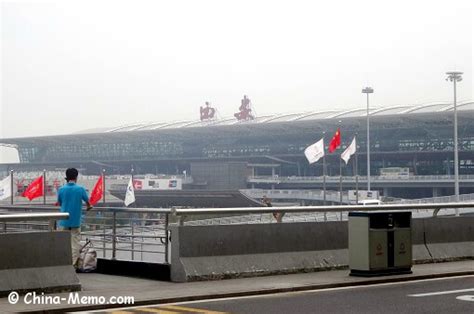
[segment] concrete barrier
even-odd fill
[[[434,262],[451,261],[461,259],[474,258],[474,217],[465,216],[463,217],[444,217],[420,219],[413,219],[413,225],[412,234],[414,246],[414,259],[416,263]]]
[[[6,295],[11,291],[16,291],[22,293],[35,290],[45,292],[72,291],[81,290],[81,286],[71,262],[70,232],[58,231],[56,232],[36,232],[0,234],[0,246],[1,250],[0,259],[0,297]]]
[[[170,229],[172,233],[171,262],[171,280],[176,282],[245,277],[263,275],[292,273],[345,268],[348,264],[348,241],[347,222],[304,222],[300,223],[264,224],[201,226],[174,226]],[[417,263],[473,258],[474,240],[474,217],[451,217],[443,218],[413,219],[413,258]]]

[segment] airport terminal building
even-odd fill
[[[272,181],[257,181],[258,177],[285,178],[320,177],[323,172],[322,161],[309,166],[303,152],[306,147],[324,137],[326,147],[338,126],[341,130],[342,144],[332,155],[326,150],[327,175],[331,177],[340,176],[340,155],[350,142],[357,135],[358,175],[366,175],[366,108],[344,111],[328,110],[324,111],[292,113],[261,116],[249,121],[238,121],[234,118],[206,121],[186,121],[142,123],[132,124],[109,129],[95,129],[73,134],[52,136],[0,139],[0,145],[17,148],[21,164],[1,164],[0,171],[4,174],[11,169],[26,171],[48,169],[60,169],[72,166],[81,168],[84,174],[99,174],[104,169],[109,174],[128,174],[133,167],[135,174],[154,174],[185,175],[194,177],[194,188],[207,189],[230,189],[250,187],[292,188],[289,184],[276,187]],[[440,102],[421,105],[407,105],[373,108],[370,112],[371,175],[379,176],[382,169],[394,167],[408,168],[411,176],[449,176],[453,174],[453,104]],[[474,176],[474,101],[458,103],[460,176]],[[351,161],[343,170],[343,176],[353,176],[355,163]],[[316,178],[314,183],[294,185],[295,188],[318,188],[320,183]],[[442,187],[435,193],[442,196],[452,194],[451,188]],[[473,192],[470,184],[461,184],[461,193]],[[420,192],[422,196],[429,196],[430,192]],[[393,194],[401,194],[394,189]]]

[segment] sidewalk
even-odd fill
[[[175,283],[109,275],[95,274],[79,274],[80,281],[83,285],[83,291],[78,293],[82,296],[103,296],[107,298],[111,296],[135,296],[135,305],[143,305],[237,296],[320,289],[346,286],[350,286],[433,278],[461,275],[474,275],[474,260],[454,262],[416,265],[413,268],[413,274],[376,277],[370,278],[348,276],[349,270],[324,271],[320,272],[299,274],[224,280],[186,283]],[[95,305],[69,305],[65,303],[57,305],[26,305],[21,302],[14,306],[9,304],[7,298],[1,298],[0,303],[0,312],[39,311],[56,311],[60,312],[98,309]],[[68,293],[63,293],[56,296],[68,297]],[[104,306],[101,308],[109,308],[112,306]]]

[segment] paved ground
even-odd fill
[[[79,297],[102,296],[107,300],[113,296],[134,296],[136,305],[159,304],[188,301],[261,294],[271,294],[282,292],[332,288],[346,286],[363,285],[381,283],[389,281],[424,279],[449,275],[474,275],[474,261],[468,261],[432,264],[414,265],[413,274],[407,275],[400,275],[370,278],[354,277],[348,276],[348,270],[328,271],[300,274],[261,277],[215,281],[183,283],[176,283],[98,274],[80,274],[80,279],[83,285],[83,291],[78,293]],[[37,304],[25,304],[22,296],[16,305],[10,305],[7,298],[0,298],[0,313],[24,311],[52,310],[60,312],[76,310],[88,310],[106,308],[111,309],[110,305],[97,306],[97,303],[81,304],[68,304],[66,300],[69,296],[68,292],[52,296],[65,299],[56,304],[41,305]]]
[[[192,302],[135,308],[121,309],[119,313],[141,313],[145,312],[168,313],[259,313],[263,314],[290,313],[386,313],[474,313],[474,276],[465,276],[463,277],[425,280],[401,283],[378,284],[369,286],[361,286],[275,294],[263,296],[243,297],[230,298],[219,300],[196,302]],[[104,311],[101,313],[114,313],[114,311]]]

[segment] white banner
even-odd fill
[[[130,180],[128,184],[125,196],[124,202],[125,206],[129,206],[131,204],[135,202],[135,197],[133,183],[131,177]]]
[[[147,179],[134,179],[134,186],[135,190],[182,190],[182,178],[162,179],[156,178],[158,179],[149,178],[151,179],[145,178]]]
[[[11,186],[11,175],[7,176],[7,177],[0,181],[0,200],[3,200],[8,198],[11,197],[12,193]]]
[[[353,140],[351,143],[341,155],[341,159],[343,159],[346,164],[347,165],[351,156],[356,153],[356,139],[355,136]]]
[[[317,162],[318,160],[324,156],[324,139],[322,139],[317,142],[309,146],[305,149],[304,153],[307,159],[310,164]]]

